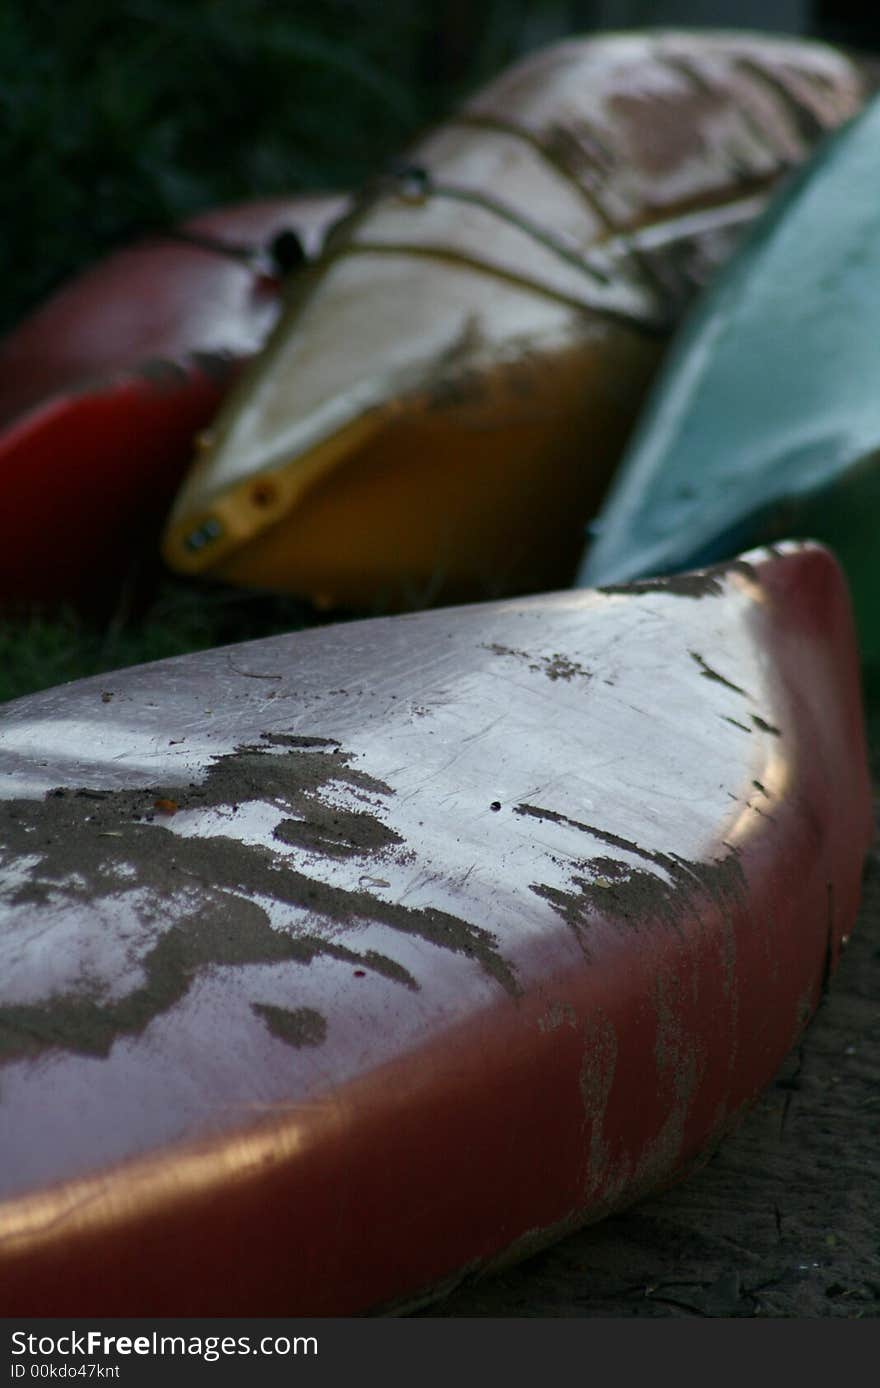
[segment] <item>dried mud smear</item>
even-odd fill
[[[420,1315],[437,1317],[666,1318],[880,1318],[880,1094],[880,839],[869,862],[860,917],[826,998],[797,1048],[782,1065],[776,1079],[738,1128],[726,1136],[707,1165],[681,1184],[597,1225],[580,1231],[525,1264],[465,1288]],[[880,777],[875,768],[875,794],[880,795]]]
[[[345,890],[313,878],[297,853],[281,854],[222,835],[202,838],[177,835],[155,818],[156,799],[174,801],[180,810],[223,806],[234,812],[245,801],[271,801],[288,812],[277,837],[334,856],[377,856],[401,840],[369,811],[343,812],[320,798],[325,787],[342,784],[371,796],[390,796],[390,787],[355,768],[336,744],[304,739],[286,741],[273,734],[264,747],[250,745],[215,761],[202,784],[169,784],[129,791],[54,790],[42,800],[11,800],[0,804],[0,837],[4,862],[39,857],[24,881],[6,893],[9,904],[40,909],[57,899],[86,906],[130,892],[148,893],[155,914],[174,908],[174,921],[142,959],[143,985],[109,1002],[96,986],[54,995],[38,1002],[0,1006],[0,1061],[40,1054],[55,1047],[95,1056],[107,1055],[117,1038],[139,1035],[152,1020],[184,999],[198,973],[216,967],[309,962],[320,954],[352,962],[413,989],[418,983],[400,963],[372,950],[361,954],[301,928],[303,910],[331,926],[373,922],[469,957],[511,994],[518,992],[514,975],[490,932],[436,908],[409,908],[359,890]],[[254,896],[263,896],[292,908],[289,929],[277,929]],[[118,872],[124,864],[130,872],[123,880]]]
[[[533,883],[531,890],[549,902],[572,928],[582,944],[588,947],[588,927],[596,914],[607,917],[610,913],[621,924],[636,927],[650,919],[659,919],[675,930],[680,922],[683,902],[698,897],[716,902],[725,916],[735,904],[742,902],[746,885],[743,871],[735,851],[713,863],[689,862],[679,856],[645,849],[632,841],[541,807],[522,803],[514,808],[518,815],[565,824],[614,849],[633,854],[652,866],[641,870],[602,854],[573,864],[572,891]],[[669,880],[657,874],[659,867]]]
[[[296,1049],[319,1045],[326,1039],[327,1025],[323,1016],[314,1009],[306,1007],[298,1008],[293,1010],[267,1004],[252,1004],[252,1010],[264,1019],[270,1032],[275,1036]]]
[[[746,561],[737,560],[732,562],[713,566],[697,572],[664,576],[625,583],[603,585],[597,590],[606,595],[622,594],[636,597],[644,594],[661,593],[697,599],[722,595],[724,591],[724,579],[727,575],[737,573],[754,582],[758,581],[758,576],[754,567]]]
[[[588,682],[592,677],[591,673],[578,663],[559,653],[534,658],[526,652],[497,643],[491,643],[483,647],[496,655],[514,658],[526,663],[530,671],[544,674],[552,681],[562,680],[568,682],[576,678],[580,678]]]
[[[729,680],[712,668],[697,651],[689,651],[691,658],[697,665],[703,677],[719,684],[733,692],[746,698],[750,697],[745,689]]]

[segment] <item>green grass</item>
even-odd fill
[[[110,619],[98,620],[69,609],[49,615],[34,613],[23,618],[0,620],[0,702],[87,676],[195,651],[295,630],[329,620],[293,599],[168,578],[163,580],[146,607],[135,614],[120,611]]]

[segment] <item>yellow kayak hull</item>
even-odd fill
[[[343,431],[312,459],[318,476],[307,481],[299,464],[247,481],[222,499],[231,533],[238,517],[276,512],[279,521],[242,539],[213,570],[217,578],[233,583],[306,594],[319,606],[363,606],[366,597],[378,609],[428,605],[438,600],[534,591],[566,582],[582,546],[582,519],[598,506],[659,355],[658,343],[622,331],[615,339],[532,362],[527,372],[500,369],[480,376],[478,397],[470,400],[440,391],[393,402]],[[590,468],[581,467],[585,442],[590,441]]]
[[[518,64],[422,141],[366,195],[334,234],[317,266],[299,282],[271,341],[214,422],[177,500],[164,539],[164,558],[177,571],[305,596],[318,604],[383,610],[565,586],[572,578],[588,520],[598,507],[668,338],[690,299],[723,261],[782,173],[805,157],[822,131],[853,114],[864,98],[866,81],[853,61],[821,45],[740,35],[648,34],[568,41]]]

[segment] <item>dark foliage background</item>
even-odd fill
[[[117,244],[212,204],[261,194],[357,184],[424,125],[440,117],[463,89],[476,85],[523,51],[570,32],[658,24],[710,24],[812,31],[846,42],[880,43],[880,22],[847,0],[617,0],[62,0],[4,0],[0,5],[0,183],[7,201],[0,244],[0,332],[76,268]]]
[[[0,329],[10,326],[25,310],[73,270],[112,246],[207,206],[259,194],[357,184],[424,125],[440,116],[460,89],[497,70],[534,36],[566,28],[578,8],[524,0],[420,4],[407,0],[185,0],[7,0],[0,10],[0,183],[10,201],[3,229],[4,266]]]

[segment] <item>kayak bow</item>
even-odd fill
[[[765,1085],[814,1010],[854,921],[871,820],[855,648],[844,581],[827,551],[788,545],[782,554],[753,553],[725,568],[602,594],[580,592],[326,628],[162,662],[37,694],[6,707],[0,738],[2,913],[0,988],[0,1312],[6,1315],[337,1315],[414,1302],[468,1273],[529,1252],[683,1174],[710,1151]]]
[[[806,156],[821,133],[858,109],[866,85],[856,63],[822,45],[752,36],[669,33],[571,40],[514,66],[407,153],[332,236],[317,267],[302,280],[266,350],[204,436],[201,454],[176,501],[162,549],[171,567],[240,584],[297,593],[325,606],[389,607],[544,589],[570,582],[582,543],[583,523],[595,510],[671,329],[693,294],[722,262],[781,174]]]
[[[281,268],[271,254],[273,240],[295,228],[305,257],[316,255],[326,230],[344,211],[347,200],[337,195],[266,200],[202,214],[177,229],[115,253],[62,288],[0,344],[0,475],[6,522],[0,535],[0,607],[24,603],[112,600],[137,560],[151,554],[161,524],[189,460],[196,435],[211,420],[243,360],[258,351],[280,311]]]

